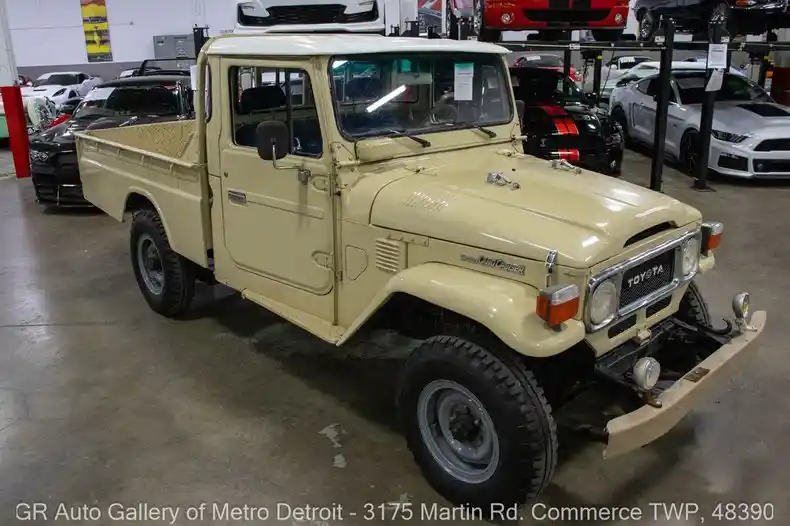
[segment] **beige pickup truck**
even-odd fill
[[[698,211],[663,194],[555,161],[542,160],[522,154],[518,106],[513,99],[503,47],[479,42],[348,35],[228,35],[211,40],[199,56],[195,121],[90,131],[77,137],[79,162],[86,198],[120,222],[131,214],[130,258],[141,292],[153,310],[169,318],[184,314],[190,306],[196,279],[219,282],[325,340],[339,346],[363,329],[385,326],[422,340],[405,361],[397,402],[407,443],[426,477],[448,500],[475,505],[521,502],[539,495],[553,476],[558,454],[557,423],[571,406],[603,391],[624,409],[616,414],[588,410],[573,426],[604,442],[608,458],[638,448],[663,435],[747,360],[766,321],[765,311],[749,313],[748,294],[735,296],[733,322],[714,322],[693,278],[712,269],[722,234],[721,223],[703,222]]]

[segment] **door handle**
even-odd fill
[[[247,204],[247,199],[246,194],[247,193],[233,190],[228,190],[228,197],[229,201],[239,204]]]

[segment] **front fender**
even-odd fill
[[[548,357],[561,353],[584,339],[585,331],[583,324],[575,319],[567,321],[560,330],[550,329],[536,313],[537,289],[525,284],[457,267],[436,263],[429,263],[403,270],[392,278],[339,340],[338,346],[346,341],[395,293],[405,293],[464,316],[485,326],[508,346],[519,353],[533,357]]]

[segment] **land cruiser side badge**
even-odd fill
[[[492,258],[484,255],[478,256],[461,255],[461,260],[468,263],[481,265],[507,272],[523,275],[525,274],[525,266],[517,264],[510,263],[498,258]]]

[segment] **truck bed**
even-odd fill
[[[121,222],[130,206],[147,199],[159,213],[173,249],[183,256],[203,266],[208,264],[207,251],[211,248],[211,237],[208,186],[204,166],[198,165],[199,149],[195,122],[190,120],[96,130],[76,134],[77,151],[84,194],[87,200]]]

